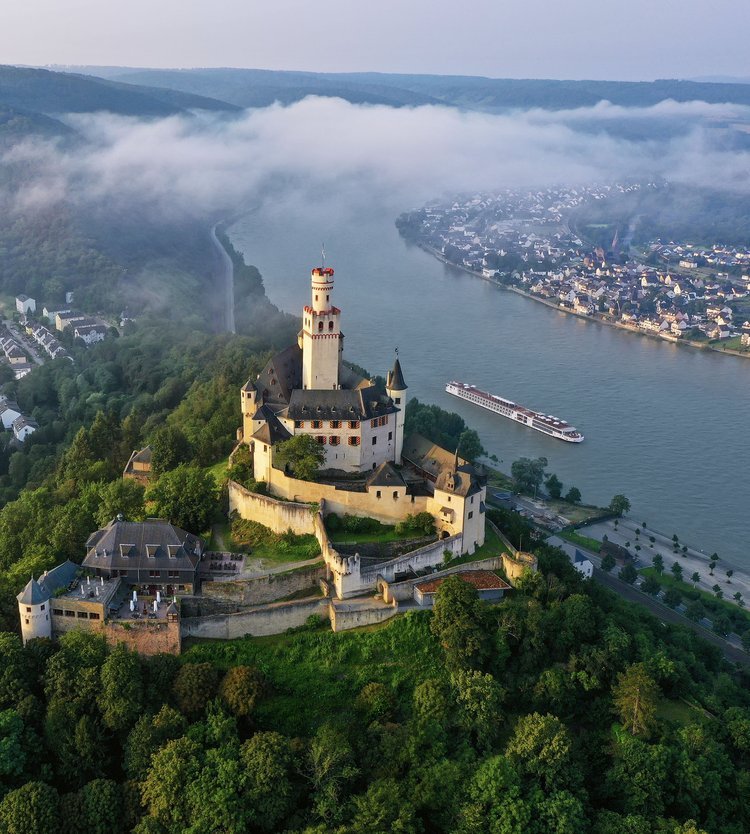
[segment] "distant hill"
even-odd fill
[[[371,73],[313,73],[242,69],[196,69],[180,70],[99,68],[108,78],[127,83],[170,88],[188,93],[216,98],[243,107],[263,107],[275,102],[290,103],[308,95],[337,96],[355,103],[376,103],[396,106],[440,103],[469,109],[493,112],[519,108],[565,109],[590,106],[604,100],[627,107],[652,105],[667,99],[679,101],[699,100],[711,103],[733,103],[750,105],[750,83],[715,83],[699,81],[659,80],[653,82],[579,81],[532,79],[496,79],[472,76],[450,76]]]
[[[194,109],[225,111],[238,109],[231,104],[175,90],[147,89],[90,76],[63,73],[40,69],[0,66],[0,105],[30,113],[53,115],[65,113],[84,113],[102,111],[131,116],[166,116]]]

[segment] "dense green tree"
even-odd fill
[[[277,732],[258,732],[242,745],[240,757],[244,772],[244,791],[249,810],[251,824],[262,831],[273,831],[286,818],[293,808],[296,792],[293,780],[294,757],[289,741]]]
[[[472,429],[466,429],[461,433],[457,446],[459,457],[471,463],[486,452],[482,445],[478,433]]]
[[[618,573],[618,578],[632,585],[638,577],[638,572],[632,564],[628,562],[628,563],[624,565]]]
[[[183,431],[178,427],[169,424],[158,427],[151,437],[150,442],[152,453],[152,471],[155,476],[160,476],[164,473],[174,469],[180,465],[190,463],[192,456],[192,448]]]
[[[569,489],[564,498],[565,501],[572,504],[578,504],[581,502],[582,498],[580,491],[577,487],[573,486],[569,488]]]
[[[534,493],[538,490],[545,476],[545,470],[548,463],[547,459],[543,457],[532,459],[522,457],[511,464],[511,474],[515,483],[516,489],[521,492]]]
[[[23,649],[20,638],[15,634],[0,631],[0,708],[15,705],[30,693],[32,681],[32,668],[29,662],[28,655]]]
[[[97,700],[104,723],[109,729],[117,731],[128,730],[137,720],[142,708],[143,690],[141,666],[138,655],[128,650],[125,644],[119,643],[106,659],[101,669],[101,687]]]
[[[353,779],[358,773],[351,745],[342,732],[328,722],[319,728],[311,740],[307,754],[306,771],[312,792],[313,811],[318,818],[329,824],[341,819],[343,812],[343,803],[344,793]]]
[[[568,730],[559,718],[549,714],[532,713],[521,717],[517,722],[513,734],[506,748],[506,756],[521,775],[532,778],[546,791],[573,789],[579,786],[581,779],[581,772],[573,750],[573,742]]]
[[[657,595],[661,589],[661,584],[653,577],[647,576],[641,584],[641,590],[651,595]]]
[[[683,576],[683,569],[681,565],[674,561],[670,569],[674,577],[679,581],[681,581]]]
[[[559,499],[562,493],[563,484],[555,473],[551,473],[544,482],[549,496],[554,499]]]
[[[123,767],[130,778],[140,782],[146,777],[151,760],[152,755],[156,752],[167,742],[181,737],[187,729],[187,722],[184,716],[169,706],[163,705],[156,715],[144,715],[140,717],[128,736],[123,753]]]
[[[149,816],[170,834],[189,831],[194,822],[194,789],[186,793],[186,786],[195,786],[201,778],[201,747],[191,739],[184,737],[169,742],[154,754],[148,774],[141,784],[142,802]]]
[[[174,681],[173,688],[177,703],[182,712],[189,715],[194,715],[203,711],[208,703],[216,694],[218,679],[218,673],[215,667],[209,663],[185,663],[180,668]]]
[[[144,486],[130,478],[120,478],[101,487],[99,491],[100,502],[96,515],[96,522],[101,528],[120,514],[128,521],[142,521],[145,517]]]
[[[353,804],[353,820],[346,830],[352,834],[375,834],[375,832],[394,832],[394,834],[419,834],[422,829],[416,818],[415,811],[408,793],[396,779],[390,778],[376,781],[370,785],[364,794],[354,797]]]
[[[453,668],[475,668],[481,666],[489,650],[488,636],[483,624],[484,607],[475,588],[462,580],[453,574],[444,580],[438,590],[429,627],[444,649],[448,663]]]
[[[654,568],[658,574],[662,574],[664,570],[664,563],[663,556],[657,553],[653,556],[652,563]]]
[[[21,787],[6,794],[0,803],[0,830],[5,834],[57,834],[59,827],[59,798],[56,790],[43,782],[29,782]]]
[[[80,797],[81,817],[78,821],[79,830],[83,830],[92,834],[125,834],[125,829],[123,823],[123,800],[121,788],[116,782],[108,779],[97,779],[86,784],[79,792]]]
[[[155,484],[148,490],[147,499],[152,502],[157,515],[190,532],[199,534],[207,530],[217,505],[218,498],[215,480],[212,475],[196,467],[182,464],[175,469],[163,474]]]
[[[484,750],[491,749],[498,736],[503,720],[502,706],[507,693],[490,674],[475,669],[457,670],[452,679],[456,692],[456,700],[459,710],[459,723],[469,732],[477,747]]]
[[[222,700],[235,716],[245,717],[251,714],[264,691],[266,682],[264,676],[256,668],[247,666],[232,666],[225,674],[220,686],[219,693]]]
[[[666,589],[663,600],[666,605],[672,608],[677,607],[682,601],[682,595],[680,591],[672,586]]]
[[[613,555],[607,553],[602,557],[601,562],[601,569],[608,573],[616,566],[616,561]]]
[[[16,710],[7,709],[0,711],[0,779],[17,778],[23,773],[26,761],[27,751],[24,736],[24,722]]]
[[[620,517],[626,514],[630,511],[631,507],[630,501],[622,494],[617,494],[610,500],[609,509],[612,513],[616,513]]]
[[[613,697],[615,706],[623,724],[632,735],[648,735],[654,723],[658,694],[658,687],[642,663],[631,664],[624,672],[618,675],[617,683],[613,689]]]
[[[274,458],[275,463],[286,470],[295,477],[304,480],[313,480],[325,460],[325,448],[311,435],[301,434],[280,443],[275,447]]]

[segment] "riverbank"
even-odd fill
[[[217,223],[210,229],[210,237],[217,257],[219,269],[218,279],[223,286],[224,304],[224,325],[226,332],[236,334],[235,315],[234,282],[234,267],[230,256],[221,242],[217,235],[217,227],[221,224]]]
[[[734,356],[744,359],[750,359],[750,351],[745,352],[723,347],[719,344],[714,344],[673,336],[647,332],[627,323],[615,321],[600,313],[590,314],[580,313],[560,305],[559,302],[551,301],[514,286],[508,286],[497,280],[464,266],[456,264],[446,259],[444,255],[433,247],[420,241],[408,240],[446,265],[478,278],[502,290],[515,293],[559,312],[593,323],[600,324],[653,340],[702,351]]]

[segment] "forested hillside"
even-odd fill
[[[524,583],[511,598],[492,608],[479,601],[474,590],[457,579],[442,585],[434,613],[410,613],[372,631],[335,634],[314,624],[279,637],[196,645],[180,658],[162,655],[142,660],[121,647],[110,652],[97,636],[71,632],[56,645],[36,640],[23,650],[16,635],[0,635],[1,832],[143,834],[240,834],[263,831],[353,834],[444,832],[459,834],[741,834],[749,829],[750,743],[748,680],[724,668],[718,654],[682,629],[668,627],[578,577],[562,554],[540,550],[542,573]]]

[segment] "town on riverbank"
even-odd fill
[[[625,229],[615,224],[583,224],[597,203],[632,196],[633,191],[659,192],[659,183],[638,184],[545,189],[538,191],[510,189],[497,194],[476,194],[444,202],[437,202],[401,216],[396,223],[402,235],[447,263],[561,311],[670,342],[750,357],[750,247],[716,242],[704,245],[686,241],[653,239],[635,244],[632,238],[640,217],[633,217]],[[612,234],[611,242],[602,242],[603,231]]]

